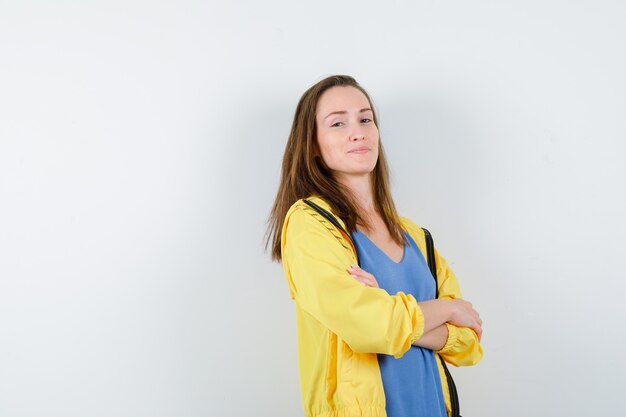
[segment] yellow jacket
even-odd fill
[[[287,212],[281,235],[282,262],[291,296],[295,303],[298,343],[299,375],[304,410],[307,417],[386,417],[384,393],[377,358],[378,353],[401,357],[410,347],[412,343],[423,335],[424,319],[421,309],[412,295],[399,292],[392,296],[382,289],[364,286],[348,274],[348,267],[357,263],[356,250],[347,236],[300,199]],[[482,349],[473,330],[448,324],[449,335],[445,346],[435,355],[456,366],[475,365],[482,357]],[[439,298],[460,298],[461,294],[456,278],[444,259],[436,252]],[[413,238],[426,258],[426,244],[423,230],[408,219],[400,217],[401,225]],[[446,408],[450,416],[450,400],[446,378],[441,364],[437,361],[439,368]],[[332,213],[327,203],[318,197],[310,197],[311,201]],[[335,216],[344,229],[345,224]]]

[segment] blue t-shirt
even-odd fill
[[[390,355],[378,354],[378,359],[386,401],[387,417],[447,417],[436,359],[432,350],[415,346],[411,347],[401,358],[397,359]],[[418,302],[435,298],[435,281],[421,252],[412,238],[404,231],[409,245],[405,244],[403,257],[399,263],[392,260],[363,233],[358,231],[352,234],[360,261],[360,267],[374,275],[380,287],[392,295],[400,291],[413,295]]]

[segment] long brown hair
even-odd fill
[[[371,99],[368,94],[353,77],[345,75],[334,75],[320,81],[308,89],[299,100],[288,139],[283,158],[280,184],[274,204],[269,216],[266,238],[266,250],[271,241],[271,258],[276,261],[281,261],[281,231],[288,209],[299,199],[317,195],[329,204],[333,212],[343,220],[349,233],[355,232],[357,223],[367,229],[371,228],[369,222],[360,215],[360,211],[352,192],[338,182],[324,163],[319,153],[316,141],[317,134],[316,111],[318,100],[324,92],[333,87],[355,87],[365,95],[373,112],[374,123],[378,126],[377,116]],[[382,145],[379,140],[379,151],[377,163],[371,174],[372,178],[371,184],[375,207],[383,219],[394,241],[403,245],[402,229],[399,224],[397,212],[391,196],[389,182],[389,172]]]

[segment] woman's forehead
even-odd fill
[[[323,93],[318,101],[317,110],[317,115],[324,117],[331,113],[346,111],[354,111],[371,110],[369,101],[363,92],[356,88],[350,86],[333,87]]]

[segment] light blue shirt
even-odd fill
[[[386,401],[387,417],[447,417],[436,359],[432,350],[420,347],[413,346],[399,359],[379,353],[378,358]],[[361,262],[360,267],[374,275],[380,287],[392,295],[400,291],[413,295],[418,302],[435,298],[435,281],[421,252],[412,238],[405,231],[404,233],[409,245],[405,244],[403,257],[399,263],[394,262],[363,233],[359,231],[351,233]]]

